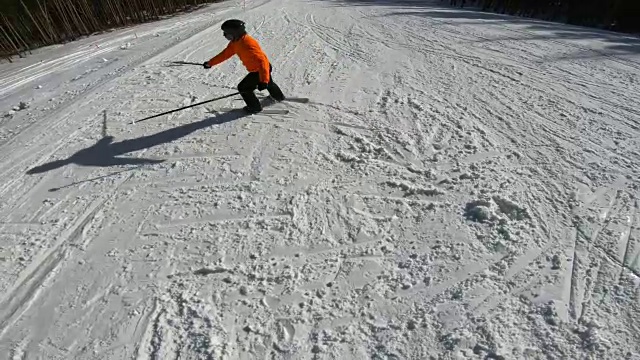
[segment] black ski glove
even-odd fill
[[[203,67],[206,69],[210,69],[212,67],[210,66],[208,61],[207,61],[203,63]]]
[[[260,91],[267,89],[268,85],[267,83],[261,82],[257,85],[259,86],[256,88]]]

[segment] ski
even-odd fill
[[[300,97],[302,98],[294,98],[290,99],[290,101],[303,103],[307,103],[311,100],[308,98]]]
[[[303,97],[289,97],[282,101],[283,102],[290,102],[303,103],[307,103],[311,100],[309,98]],[[271,98],[269,97],[261,97],[261,99],[266,100],[271,100]],[[243,101],[243,99],[233,99],[236,101]]]
[[[239,108],[219,108],[221,109],[213,110],[208,110],[211,112],[240,112],[245,113],[248,115],[285,115],[289,113],[289,110],[283,109],[263,109],[261,112],[253,114],[246,113],[243,109]]]
[[[287,98],[283,101],[286,102],[292,102],[303,103],[307,103],[311,100],[309,98],[301,97],[290,97],[292,98]]]

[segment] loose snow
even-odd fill
[[[34,55],[0,66],[0,235],[0,355],[15,359],[431,359],[640,359],[640,51],[639,39],[608,32],[444,7],[439,1],[405,2],[272,0],[247,2],[245,10],[235,2],[219,3],[194,12],[34,51]],[[246,69],[235,59],[207,71],[200,66],[170,64],[174,61],[203,62],[226,46],[219,25],[228,18],[242,18],[273,61],[275,79],[289,97],[310,97],[309,103],[283,102],[269,108],[290,110],[289,114],[244,116],[215,110],[243,106],[238,96],[131,125],[134,120],[234,92]]]

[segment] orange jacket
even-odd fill
[[[220,53],[208,61],[209,66],[214,66],[225,61],[234,55],[238,55],[241,61],[249,72],[259,72],[260,82],[269,83],[270,79],[270,64],[267,57],[256,40],[245,33],[240,39],[229,42],[228,46]]]

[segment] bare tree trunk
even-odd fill
[[[132,0],[135,10],[138,14],[139,21],[142,23],[146,22],[147,20],[147,16],[143,8],[138,0]]]
[[[7,59],[10,63],[13,62],[11,58],[12,53],[10,49],[7,44],[4,43],[6,42],[0,42],[0,47],[2,48],[3,56],[3,57]]]
[[[83,16],[89,26],[89,34],[95,32],[98,27],[94,14],[89,10],[88,5],[86,0],[79,0],[79,9],[81,16]]]
[[[156,4],[154,0],[147,0],[150,4],[152,9],[154,10],[155,18],[156,19],[158,19],[160,15],[160,13]]]
[[[31,54],[31,50],[29,46],[24,40],[20,34],[12,25],[4,15],[2,13],[2,17],[9,30],[9,31],[13,33],[15,38],[16,38],[16,43],[18,43],[23,49],[28,50]]]
[[[60,2],[57,3],[59,4],[61,13],[63,13],[68,24],[68,28],[70,29],[70,34],[73,39],[77,36],[75,35],[79,33],[79,28],[76,22],[72,13],[70,12],[69,3],[70,0],[63,0]]]
[[[116,0],[115,3],[116,8],[121,18],[122,20],[123,18],[124,24],[122,25],[127,25],[129,24],[129,20],[126,16],[122,9],[122,4],[121,2]]]
[[[0,48],[2,51],[2,56],[4,57],[8,57],[11,52],[10,51],[7,47],[5,43],[5,41],[0,41]]]
[[[40,11],[45,20],[46,25],[48,25],[46,28],[51,38],[56,38],[55,32],[52,21],[48,12],[46,9],[46,6],[43,8],[39,0],[37,0],[38,7],[40,8]]]
[[[123,24],[122,23],[122,22],[118,16],[118,15],[114,8],[111,0],[104,0],[106,3],[109,10],[110,16],[108,16],[109,20],[111,20],[119,25]]]
[[[90,33],[88,29],[85,25],[83,21],[83,19],[80,15],[77,9],[78,8],[77,3],[75,5],[71,5],[70,8],[76,20],[77,24],[79,24],[79,28],[85,36],[86,35]]]
[[[51,39],[47,37],[42,29],[38,24],[31,14],[31,13],[27,7],[22,0],[20,0],[21,5],[23,6],[27,14],[30,18],[34,25],[35,25],[42,36],[44,41],[50,43],[52,43]]]
[[[134,10],[133,5],[133,1],[131,0],[125,1],[126,5],[125,11],[127,11],[129,15],[130,19],[135,20],[133,21],[137,23],[141,21],[139,21],[137,12]]]
[[[0,26],[0,30],[1,29],[3,34],[8,41],[15,50],[15,53],[21,57],[23,57],[19,49],[6,31],[4,26]]]
[[[53,3],[57,10],[59,15],[62,22],[63,29],[66,33],[66,34],[62,36],[65,40],[73,36],[73,30],[72,30],[69,22],[65,13],[58,0],[53,0]]]
[[[129,19],[127,19],[126,15],[122,9],[123,3],[122,5],[122,0],[115,0],[114,3],[114,5],[119,14],[119,15],[123,21],[123,25],[125,25],[125,26],[129,24]]]
[[[0,60],[5,54],[17,54],[21,56],[35,47],[70,40],[82,35],[88,35],[97,31],[155,20],[170,14],[192,8],[202,3],[213,2],[218,0],[0,0],[1,1],[15,1],[20,3],[19,8],[9,13],[0,14]]]

